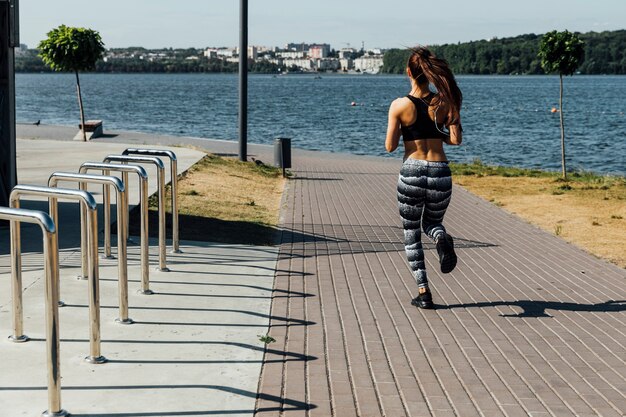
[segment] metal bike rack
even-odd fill
[[[128,316],[128,280],[127,257],[125,218],[128,209],[126,188],[119,178],[112,176],[70,173],[66,172],[55,172],[49,178],[48,183],[50,187],[57,187],[59,182],[69,182],[78,183],[82,189],[89,183],[101,184],[107,188],[112,185],[116,190],[116,202],[118,221],[118,263],[119,313],[120,317],[116,321],[122,324],[131,324],[134,322]],[[87,243],[84,234],[81,234],[81,247]],[[81,209],[81,223],[85,216],[84,209]],[[96,257],[97,255],[97,225],[96,227]]]
[[[110,171],[126,173],[133,172],[137,174],[139,179],[141,222],[141,239],[140,244],[142,279],[142,287],[139,293],[146,295],[154,294],[149,288],[149,245],[148,222],[148,175],[143,167],[135,165],[127,165],[92,162],[84,162],[79,169],[80,174],[93,170],[101,171],[105,175],[109,175]],[[110,256],[110,215],[110,199],[108,187],[105,187],[103,192],[104,212],[104,227],[105,255]],[[127,187],[127,201],[130,190]],[[118,228],[121,223],[121,219],[118,219]]]
[[[172,223],[172,253],[181,253],[179,246],[179,224],[178,213],[177,190],[178,186],[177,181],[177,158],[175,153],[169,150],[155,149],[132,148],[128,148],[121,154],[126,155],[157,156],[166,157],[170,159],[171,191]]]
[[[86,230],[89,241],[88,259],[89,267],[89,311],[90,333],[90,355],[85,358],[87,362],[98,364],[106,362],[106,358],[100,354],[100,314],[99,291],[98,260],[97,207],[97,203],[91,194],[86,191],[26,185],[17,185],[12,190],[9,201],[11,208],[19,209],[21,196],[32,196],[47,197],[49,204],[50,216],[55,225],[58,223],[58,209],[57,198],[79,201],[88,213],[86,226],[81,220],[81,229]],[[19,221],[12,221],[11,226],[12,261],[15,265],[12,282],[13,304],[13,320],[14,334],[9,338],[16,342],[23,342],[29,339],[23,333],[23,314],[21,264],[21,235]],[[61,285],[57,282],[57,289]]]
[[[122,155],[109,155],[102,160],[106,163],[114,162],[127,163],[136,163],[134,164],[147,163],[152,164],[156,166],[157,170],[158,200],[159,234],[159,267],[156,269],[163,272],[170,272],[166,265],[166,240],[165,231],[166,227],[165,214],[165,170],[163,162],[159,158],[153,157],[149,157]],[[127,173],[123,173],[123,181],[126,186],[128,183],[128,177]]]
[[[68,412],[61,408],[61,390],[59,320],[58,304],[59,298],[59,287],[58,235],[55,223],[49,215],[40,211],[0,207],[0,219],[11,221],[11,230],[18,229],[20,222],[34,223],[40,226],[43,236],[44,267],[46,284],[45,294],[46,314],[46,341],[48,404],[48,408],[44,415],[59,417],[67,416]],[[21,275],[21,256],[12,257],[12,276]],[[11,247],[12,255],[16,247],[12,232]],[[15,304],[15,291],[13,300]],[[17,258],[20,262],[15,262]]]

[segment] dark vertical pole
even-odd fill
[[[247,55],[248,49],[248,0],[240,0],[240,31],[239,54],[239,157],[240,161],[247,161],[247,107],[248,59]]]
[[[19,46],[17,0],[0,0],[0,205],[8,206],[9,194],[17,182],[16,159],[15,122],[15,88],[14,65],[14,46]]]

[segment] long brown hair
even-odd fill
[[[459,89],[454,76],[446,60],[436,57],[431,51],[424,47],[419,46],[411,49],[412,53],[407,64],[411,75],[419,85],[428,82],[436,88],[438,95],[435,99],[437,104],[444,103],[448,106],[447,124],[458,124],[460,117],[460,112],[463,98],[461,90]]]

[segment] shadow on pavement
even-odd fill
[[[277,245],[280,241],[280,229],[270,226],[258,223],[242,221],[229,221],[213,218],[179,214],[179,231],[181,240],[225,243],[230,244],[271,245]],[[130,236],[140,236],[140,210],[136,208],[131,211],[130,220]],[[149,236],[158,238],[158,212],[150,210],[149,215]],[[171,223],[172,217],[169,212],[166,216],[167,236],[171,239]],[[112,230],[114,233],[116,226],[112,226]]]
[[[518,314],[500,314],[501,317],[514,317],[518,318],[529,317],[541,318],[544,317],[549,318],[553,317],[546,312],[546,310],[588,312],[619,312],[626,311],[626,300],[617,301],[611,300],[602,303],[594,304],[582,304],[569,302],[547,301],[517,300],[519,301],[506,301],[484,302],[446,305],[437,305],[434,307],[438,310],[460,308],[478,308],[503,306],[518,307],[524,310]]]
[[[227,410],[182,411],[150,412],[97,413],[79,414],[72,413],[72,417],[138,417],[181,416],[219,415],[240,414],[251,414],[262,412],[281,411],[310,410],[316,408],[316,405],[280,397],[268,394],[254,392],[231,387],[216,385],[131,385],[109,386],[64,386],[63,391],[85,391],[132,390],[176,390],[180,389],[189,390],[215,390],[250,398],[255,398],[276,403],[276,407],[267,407],[251,409]],[[41,386],[37,387],[0,387],[0,391],[36,391],[47,390],[47,387]]]

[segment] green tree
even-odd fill
[[[96,62],[102,58],[105,51],[103,43],[98,32],[90,29],[70,27],[63,25],[50,31],[47,35],[47,39],[41,41],[38,46],[39,54],[46,65],[55,71],[74,72],[76,77],[77,93],[78,97],[83,138],[86,142],[85,123],[84,112],[79,77],[79,71],[89,71],[95,69]]]
[[[579,66],[584,57],[584,43],[577,35],[566,30],[562,32],[554,31],[545,34],[541,40],[539,52],[538,56],[541,60],[541,64],[546,73],[558,73],[560,82],[559,108],[561,133],[562,163],[562,174],[564,179],[567,179],[565,156],[565,138],[563,108],[562,104],[563,98],[563,75],[573,75]]]

